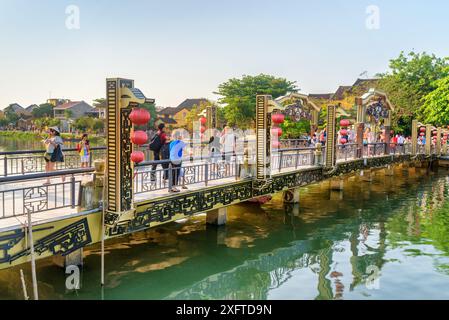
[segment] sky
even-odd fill
[[[176,106],[187,98],[219,98],[212,93],[229,78],[265,73],[295,81],[303,93],[333,93],[339,85],[351,85],[363,72],[370,77],[387,70],[389,60],[398,56],[401,51],[424,51],[441,56],[449,56],[449,1],[443,0],[367,0],[156,0],[0,0],[0,110],[12,103],[18,103],[25,107],[33,103],[40,104],[50,97],[84,101],[91,103],[93,99],[105,96],[105,78],[120,77],[134,79],[136,85],[147,97],[155,98],[158,106]],[[79,19],[71,6],[79,10]]]

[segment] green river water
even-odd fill
[[[345,181],[344,191],[331,191],[329,181],[301,188],[300,205],[285,209],[279,194],[266,205],[243,204],[229,208],[227,226],[220,228],[206,226],[204,215],[109,241],[106,245],[106,284],[103,290],[100,286],[100,251],[97,245],[87,248],[82,273],[82,288],[75,292],[66,290],[64,271],[54,265],[50,259],[39,260],[37,264],[40,299],[449,299],[449,177],[447,171],[441,169],[437,172],[397,170],[395,177],[386,177],[379,171],[372,182],[360,182],[351,177]],[[23,299],[19,268],[24,270],[29,293],[31,293],[31,276],[29,263],[0,272],[0,299]]]

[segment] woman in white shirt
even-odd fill
[[[55,152],[59,152],[57,149],[58,147],[61,148],[61,153],[62,151],[63,141],[60,135],[60,130],[56,127],[50,127],[48,133],[49,137],[43,141],[46,147],[46,151],[44,155],[44,159],[46,161],[45,172],[51,172],[55,170],[56,161],[60,160],[55,158]],[[50,178],[49,177],[43,185],[50,185]],[[65,180],[63,176],[63,181]]]

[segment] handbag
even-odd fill
[[[61,149],[60,145],[57,145],[55,148],[51,158],[51,162],[64,162],[64,156]]]

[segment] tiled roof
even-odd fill
[[[172,118],[164,117],[160,117],[157,119],[165,123],[166,124],[177,124],[177,121]]]
[[[69,109],[79,104],[84,103],[86,102],[82,101],[71,101],[73,102],[68,102],[58,106],[53,109],[58,110],[64,110]]]

